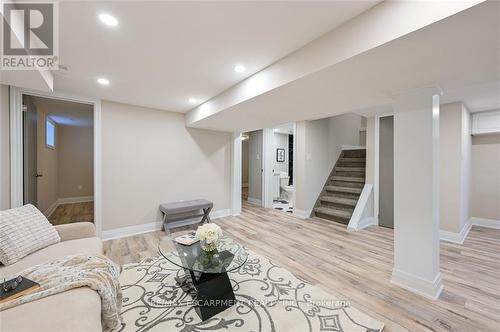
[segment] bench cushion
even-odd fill
[[[195,199],[197,200],[182,201],[160,204],[160,211],[168,215],[173,214],[177,214],[189,212],[207,208],[213,208],[213,203],[207,200],[203,199]]]

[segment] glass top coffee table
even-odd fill
[[[200,241],[190,245],[185,245],[177,243],[174,239],[180,236],[193,232],[194,231],[180,231],[171,233],[162,237],[159,242],[159,251],[161,255],[171,263],[184,269],[185,273],[185,278],[177,278],[177,282],[183,289],[190,288],[190,281],[192,284],[196,294],[196,299],[193,299],[196,311],[203,321],[210,318],[235,304],[236,301],[230,281],[227,273],[238,269],[246,263],[248,256],[247,250],[241,245],[228,236],[221,237],[217,243],[215,251],[207,252],[202,249]]]

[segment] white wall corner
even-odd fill
[[[307,219],[311,217],[312,209],[304,210],[298,209],[294,209],[294,210],[293,214],[297,217],[301,218],[302,219]]]
[[[356,205],[348,225],[348,231],[358,231],[371,225],[375,224],[375,219],[373,213],[373,184],[365,184]]]
[[[483,227],[491,228],[496,229],[500,229],[500,220],[493,219],[479,218],[475,217],[471,217],[469,221],[472,225]]]
[[[458,244],[463,244],[472,226],[471,219],[469,219],[464,225],[459,233],[442,230],[440,230],[440,240],[443,241],[450,242]]]
[[[438,299],[443,290],[442,275],[440,271],[433,280],[426,280],[419,277],[418,276],[401,271],[394,268],[392,275],[391,282],[396,285],[410,291],[425,297],[429,299],[436,300]]]
[[[137,235],[150,232],[161,230],[162,226],[162,221],[158,221],[154,222],[137,225],[129,226],[107,230],[102,231],[102,235],[101,237],[103,241],[108,240],[131,236]],[[224,209],[210,212],[210,218],[213,220],[220,218],[227,217],[231,215],[231,209]],[[175,224],[175,227],[178,227],[190,224],[192,224],[193,218],[189,219],[183,220]],[[201,220],[201,218],[197,218],[197,220]]]

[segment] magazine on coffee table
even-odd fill
[[[185,245],[191,245],[199,241],[196,237],[195,234],[195,232],[191,232],[191,233],[186,234],[175,238],[174,241],[180,244]]]

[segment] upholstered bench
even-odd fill
[[[211,222],[209,214],[213,207],[213,203],[204,199],[195,199],[197,200],[180,201],[161,204],[159,208],[163,216],[163,228],[167,233],[169,230],[169,226],[178,226],[173,223],[182,219],[187,219],[194,220],[190,223],[198,223],[202,224],[205,222]],[[193,219],[201,217],[200,221]],[[198,212],[203,211],[202,214]]]

